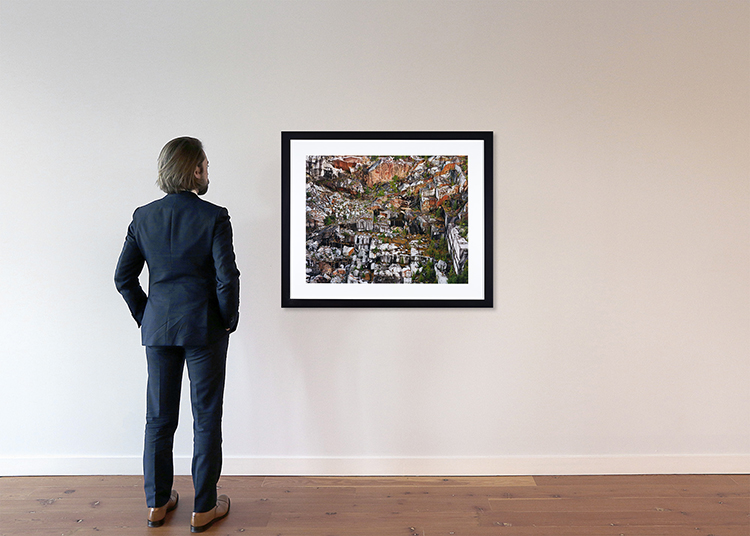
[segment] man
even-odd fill
[[[144,485],[148,510],[148,526],[162,526],[168,512],[176,508],[179,497],[173,489],[173,439],[178,420],[183,364],[187,363],[190,382],[194,432],[192,471],[195,499],[190,531],[202,532],[228,514],[230,502],[226,495],[217,496],[216,487],[222,466],[221,429],[226,359],[229,335],[237,327],[239,312],[239,272],[236,265],[228,210],[199,199],[208,189],[208,163],[201,141],[184,137],[172,140],[162,149],[158,161],[158,186],[168,195],[135,210],[115,272],[115,283],[140,328],[148,365],[147,408],[144,453]],[[148,296],[142,289],[138,279],[145,261],[149,271]]]

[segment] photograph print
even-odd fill
[[[491,256],[489,249],[491,202],[491,133],[283,133],[282,137],[283,189],[283,243],[282,306],[334,307],[415,306],[446,307],[491,307]]]

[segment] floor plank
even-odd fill
[[[708,484],[704,485],[696,484],[682,486],[668,485],[644,485],[637,483],[618,483],[610,486],[603,480],[601,484],[589,484],[578,486],[571,485],[555,486],[539,486],[532,488],[498,488],[494,490],[493,496],[499,498],[576,498],[581,499],[593,497],[624,498],[674,497],[688,498],[692,497],[743,498],[750,498],[750,489],[739,485],[718,485]]]
[[[490,498],[488,502],[492,510],[510,510],[524,512],[565,512],[569,513],[582,512],[715,512],[719,513],[730,512],[748,512],[748,500],[740,498],[721,499],[716,497],[708,498],[695,498],[654,497],[650,498],[603,498],[571,499],[496,499]]]
[[[596,527],[615,526],[672,526],[695,527],[706,526],[717,527],[721,525],[726,526],[743,526],[750,529],[750,521],[746,512],[732,511],[720,512],[690,512],[682,510],[676,511],[634,511],[598,512],[567,512],[545,511],[528,512],[520,511],[492,512],[482,517],[480,526],[502,526],[507,524],[513,526],[542,526],[555,527],[576,525]]]
[[[535,478],[530,476],[502,476],[480,477],[422,477],[416,476],[396,477],[267,477],[261,486],[265,488],[274,487],[364,487],[423,487],[428,486],[457,487],[464,486],[477,487],[486,486],[490,487],[505,486],[513,487],[536,486]]]

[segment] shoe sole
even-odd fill
[[[228,516],[231,506],[231,501],[227,497],[228,507],[227,511],[224,515],[215,518],[208,523],[199,527],[191,525],[191,533],[201,533],[207,530],[216,522]]]

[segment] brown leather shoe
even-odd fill
[[[167,514],[176,508],[179,500],[179,494],[174,490],[172,490],[170,498],[168,502],[165,506],[154,508],[150,508],[148,514],[148,527],[159,527],[163,525]]]
[[[198,513],[193,511],[191,523],[191,533],[198,533],[203,532],[212,526],[214,522],[224,518],[228,515],[230,507],[230,498],[226,495],[220,495],[217,499],[217,505],[212,509],[207,512]]]

